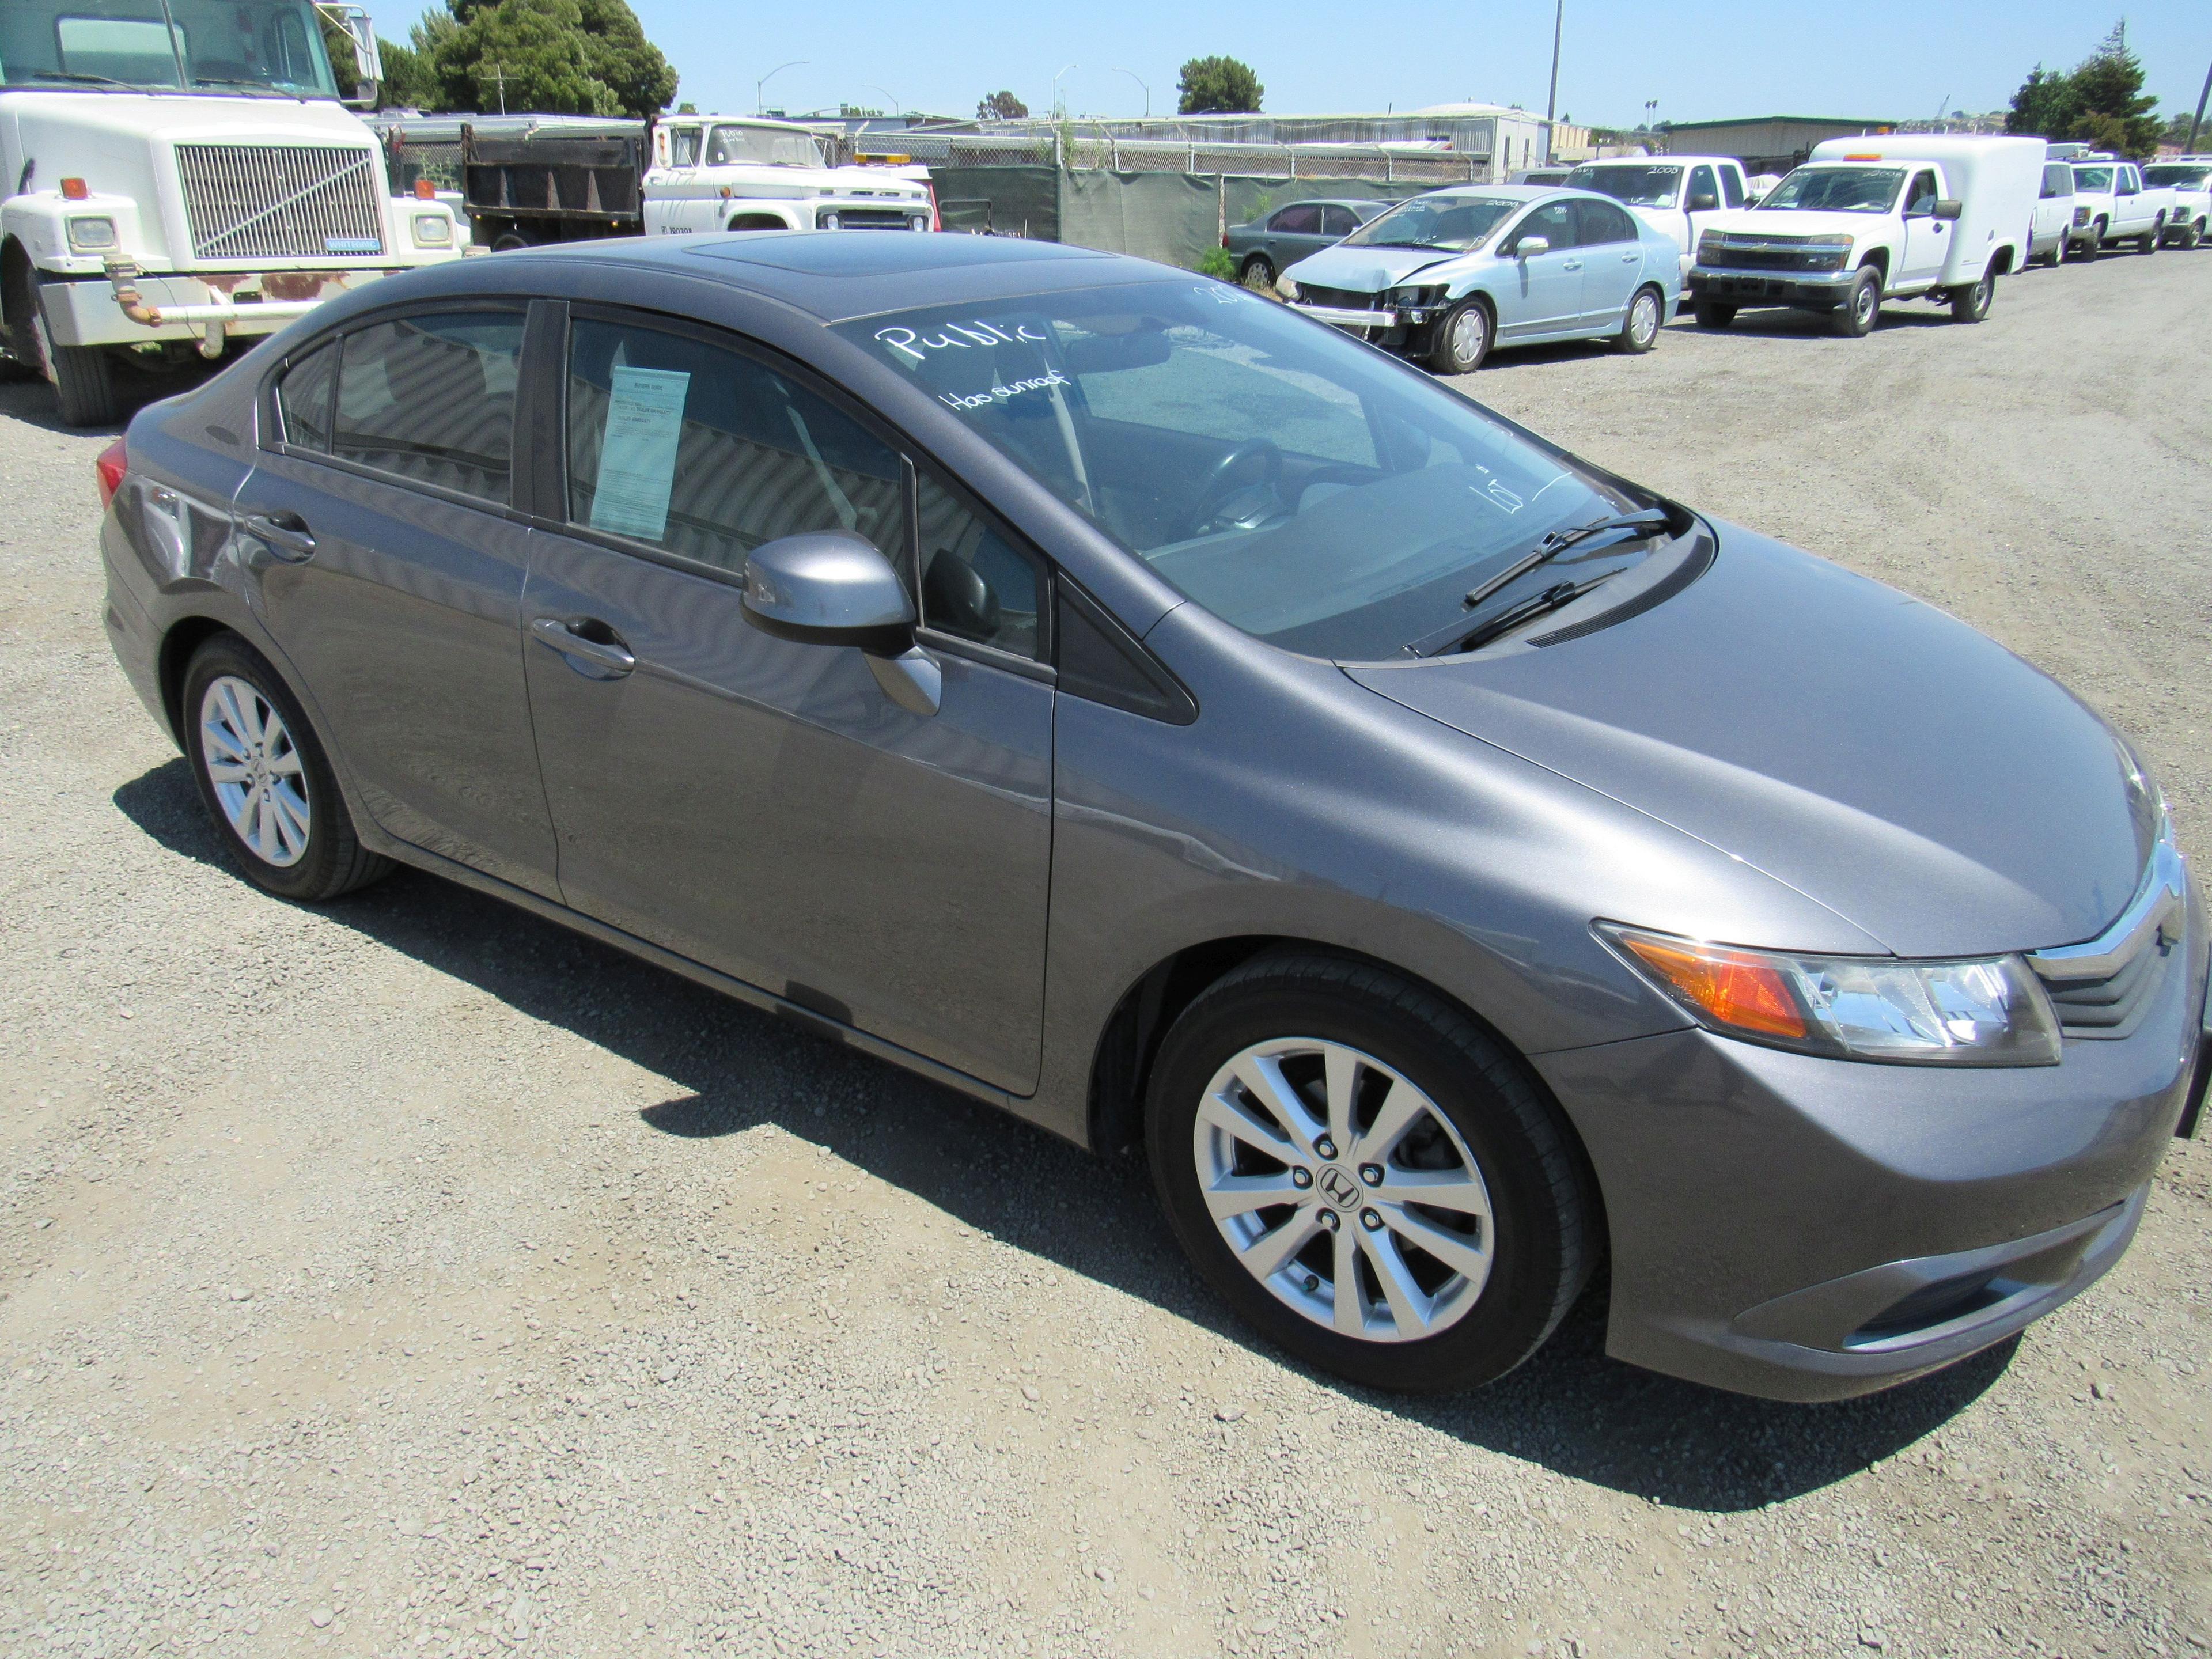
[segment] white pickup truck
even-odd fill
[[[1996,277],[2021,269],[2045,162],[2045,141],[2025,137],[1898,135],[1825,141],[1753,210],[1721,216],[1702,233],[1686,283],[1692,307],[1702,326],[1727,327],[1742,307],[1779,306],[1830,313],[1838,333],[1860,337],[1870,331],[1884,300],[1919,297],[1950,304],[1954,319],[1974,323],[1988,313]]]
[[[230,341],[270,333],[332,295],[398,270],[459,257],[454,216],[443,203],[390,195],[382,149],[362,120],[343,106],[324,43],[320,14],[341,15],[356,43],[356,69],[372,94],[379,68],[368,18],[356,7],[319,7],[304,0],[136,0],[129,6],[73,0],[0,0],[0,368],[52,382],[64,422],[104,424],[118,414],[114,371],[122,360],[154,370],[222,356]]]
[[[2167,187],[2147,186],[2136,165],[2109,155],[2093,155],[2071,162],[2075,190],[2075,249],[2079,258],[2094,260],[2104,248],[2131,241],[2139,253],[2154,253],[2165,238],[2168,218],[2175,208],[2174,192]]]
[[[652,162],[642,180],[643,228],[647,235],[736,230],[930,230],[935,227],[935,209],[927,185],[882,167],[830,166],[817,136],[792,123],[718,117],[666,117],[653,128]]]
[[[1626,205],[1643,222],[1674,240],[1681,252],[1680,266],[1686,276],[1701,232],[1723,211],[1743,209],[1751,198],[1741,161],[1729,156],[1668,155],[1646,158],[1607,159],[1580,164],[1566,177],[1566,186],[1603,193]]]
[[[2212,231],[2212,155],[2182,156],[2144,166],[2142,175],[2147,187],[2167,189],[2172,193],[2173,206],[2166,221],[2166,239],[2168,244],[2186,249],[2195,249]]]

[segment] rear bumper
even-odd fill
[[[1687,271],[1685,286],[1687,297],[1743,307],[1765,305],[1826,310],[1841,307],[1858,276],[1856,269],[1829,272],[1776,271],[1693,265]]]
[[[2187,933],[2141,1026],[2123,1040],[2068,1038],[2059,1066],[2010,1069],[1931,1068],[1844,1062],[1764,1048],[1693,1030],[1533,1057],[1588,1147],[1604,1202],[1613,1260],[1607,1352],[1626,1361],[1741,1393],[1803,1401],[1846,1398],[1905,1381],[2002,1340],[2084,1290],[2118,1261],[2132,1237],[2160,1157],[2202,1087],[2206,953],[2202,911],[2193,896]]]

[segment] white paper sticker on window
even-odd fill
[[[611,370],[611,392],[589,524],[595,529],[656,541],[665,533],[690,373],[617,366]]]

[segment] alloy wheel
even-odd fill
[[[1473,364],[1479,362],[1486,348],[1487,326],[1486,318],[1479,306],[1470,305],[1461,311],[1452,322],[1450,341],[1452,354],[1455,362]]]
[[[1193,1151],[1201,1198],[1236,1259],[1278,1299],[1311,1322],[1340,1334],[1373,1342],[1404,1342],[1435,1335],[1464,1316],[1480,1299],[1496,1253],[1490,1194],[1467,1142],[1427,1094],[1389,1065],[1351,1046],[1317,1038],[1285,1037],[1251,1045],[1222,1065],[1205,1091],[1193,1127]]]
[[[238,839],[261,860],[275,867],[288,868],[298,863],[307,849],[313,820],[302,759],[280,713],[256,687],[244,678],[226,675],[210,682],[203,696],[200,714],[201,753],[216,802]]]
[[[1659,326],[1658,317],[1659,307],[1657,300],[1647,291],[1638,294],[1632,305],[1630,323],[1632,337],[1639,346],[1648,343],[1655,337]]]

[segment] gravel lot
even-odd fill
[[[1415,1402],[1357,1391],[1290,1366],[1234,1327],[1178,1264],[1139,1176],[477,896],[407,873],[321,913],[263,899],[223,866],[185,774],[114,669],[100,626],[92,460],[106,437],[55,429],[43,393],[0,387],[0,1649],[20,1653],[688,1653],[1173,1655],[2187,1654],[2212,1642],[2212,1146],[2176,1146],[2134,1251],[2104,1285],[2013,1343],[1929,1381],[1840,1407],[1771,1407],[1613,1364],[1587,1305],[1536,1363],[1480,1396]],[[1475,394],[1603,463],[1941,603],[2064,678],[2143,742],[2201,854],[2212,808],[2206,525],[2212,522],[2212,250],[2012,278],[1981,327],[1894,307],[1872,338],[1846,342],[1778,313],[1714,336],[1677,324],[1643,360],[1583,349],[1505,355],[1469,383]]]

